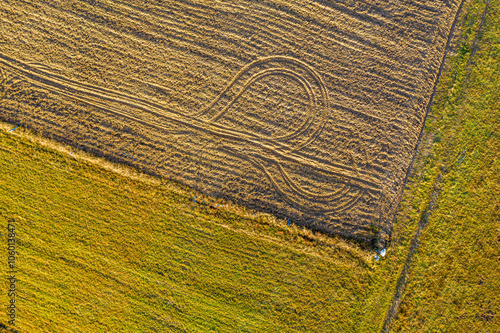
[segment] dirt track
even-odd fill
[[[64,1],[58,6],[46,3],[16,1],[0,7],[0,67],[6,75],[0,91],[0,117],[8,121],[19,122],[47,135],[112,159],[126,161],[146,171],[173,179],[212,195],[225,197],[316,229],[368,241],[378,237],[383,242],[390,234],[390,219],[396,207],[406,173],[411,161],[443,57],[451,27],[460,1],[383,2],[373,1],[200,1],[172,1],[144,4],[140,1],[96,1]]]

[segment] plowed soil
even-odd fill
[[[127,162],[145,171],[176,180],[210,195],[228,198],[314,229],[367,241],[377,239],[383,243],[391,233],[390,225],[417,143],[445,54],[448,41],[461,1],[358,1],[296,0],[248,1],[120,1],[91,0],[51,2],[31,1],[7,1],[0,8],[0,118],[24,125],[48,136],[114,160]]]

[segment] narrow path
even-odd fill
[[[403,268],[397,281],[396,288],[392,303],[387,312],[382,330],[382,332],[386,333],[390,331],[392,322],[398,312],[402,297],[404,293],[407,281],[409,277],[409,273],[413,259],[420,242],[420,238],[422,231],[427,225],[440,193],[440,186],[444,177],[453,164],[449,164],[450,154],[448,154],[445,159],[448,166],[443,167],[434,184],[429,205],[422,213],[418,225],[416,232],[410,244],[410,249]],[[433,99],[436,92],[438,80],[441,75],[445,62],[446,57],[456,24],[463,8],[464,0],[461,3],[456,15],[455,20],[451,28],[446,47],[446,51],[444,55],[433,91],[427,110],[426,119],[428,115]],[[491,0],[487,0],[482,15],[476,38],[473,44],[469,58],[465,68],[466,76],[462,87],[465,89],[469,77],[467,73],[472,62],[483,27],[487,10]],[[411,168],[409,168],[405,182],[405,186],[408,179],[409,172]],[[412,162],[413,164],[417,155],[417,149]],[[419,140],[420,143],[423,133],[423,127]],[[454,127],[456,127],[459,118],[458,116]]]

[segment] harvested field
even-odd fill
[[[239,203],[268,212],[314,229],[367,241],[378,240],[381,247],[391,234],[391,223],[421,131],[461,1],[292,1],[175,1],[159,2],[90,0],[53,3],[14,1],[0,7],[0,66],[2,73],[0,92],[0,118],[22,124],[45,135],[117,161],[124,161],[150,173],[173,179],[213,196],[229,198]]]

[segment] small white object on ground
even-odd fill
[[[380,254],[383,258],[386,254],[386,249],[385,248],[381,250]]]

